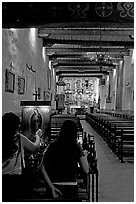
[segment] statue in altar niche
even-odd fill
[[[76,89],[79,90],[81,89],[81,82],[82,81],[78,80],[76,82]]]

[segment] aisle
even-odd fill
[[[106,144],[100,136],[93,129],[85,120],[80,120],[81,124],[84,130],[85,131],[95,136],[95,140],[97,156],[98,161],[99,179],[99,202],[134,202],[134,164],[124,163],[120,163],[120,162],[115,155],[114,155]]]

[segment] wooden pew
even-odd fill
[[[91,179],[91,183],[92,181],[90,188],[91,186],[91,192],[92,200],[90,201],[94,202],[98,202],[98,176],[97,159],[96,150],[94,136],[90,134],[88,134],[85,132],[84,131],[83,142],[83,149],[88,151],[88,155],[87,158],[90,168],[89,175],[90,173]]]
[[[132,121],[122,118],[113,117],[103,114],[87,114],[87,120],[92,126],[102,137],[106,142],[110,148],[111,148],[115,155],[117,155],[119,158],[121,154],[121,157],[123,158],[126,155],[122,156],[124,154],[126,154],[126,152],[130,152],[130,154],[132,157],[128,157],[127,160],[131,159],[129,158],[133,159],[133,154],[134,132],[134,121]],[[121,147],[122,143],[124,146],[124,152]],[[129,141],[129,145],[127,143],[127,139]],[[123,142],[121,141],[126,141],[126,142],[121,143]],[[130,148],[130,143],[132,144]],[[125,138],[129,138],[129,140],[128,139]],[[122,131],[123,128],[123,133]],[[121,138],[122,136],[122,140]],[[121,162],[122,160],[121,158]],[[128,154],[129,156],[129,153]]]
[[[133,111],[117,111],[113,110],[115,111],[109,110],[102,110],[99,112],[103,113],[116,117],[120,117],[121,118],[130,120],[134,120],[134,115]]]
[[[118,156],[121,162],[123,163],[125,161],[130,161],[134,162],[134,133],[131,133],[127,131],[129,130],[124,130],[122,127],[121,132],[121,137],[118,138]]]
[[[56,116],[52,116],[51,119],[51,138],[49,139],[54,140],[56,139],[61,128],[62,124],[65,120],[70,120],[74,121],[77,125],[78,129],[78,137],[82,136],[83,130],[82,131],[82,126],[81,126],[79,118],[74,115],[54,115]]]

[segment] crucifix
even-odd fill
[[[35,93],[32,94],[35,96],[35,101],[37,101],[39,96],[38,90],[37,92],[35,89]]]
[[[35,96],[35,101],[37,101],[40,94],[39,93],[36,89],[37,89],[36,78],[36,71],[34,72],[35,74],[35,93],[32,94]]]

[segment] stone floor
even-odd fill
[[[85,120],[81,120],[82,128],[83,126],[84,131],[93,135],[94,135],[96,147],[97,157],[98,161],[99,179],[99,202],[134,202],[134,164],[126,162],[125,163],[121,163],[118,159],[112,152],[103,140],[98,133],[96,133],[93,129]]]

